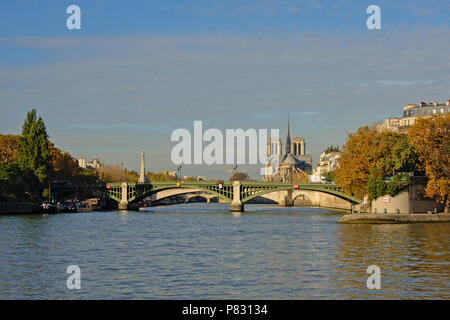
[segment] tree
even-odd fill
[[[340,159],[339,166],[336,170],[336,183],[343,188],[344,192],[356,197],[363,198],[367,193],[366,187],[371,169],[376,165],[377,156],[373,153],[378,147],[378,142],[376,138],[377,132],[374,128],[369,128],[368,125],[360,128],[354,133],[349,133],[347,143],[342,147],[343,151]]]
[[[428,180],[425,191],[427,196],[435,198],[440,202],[445,204],[445,211],[447,214],[450,210],[450,201],[449,197],[450,191],[450,113],[443,115],[435,115],[431,117],[417,119],[416,123],[412,125],[408,132],[408,136],[411,143],[416,149],[419,155],[420,165],[424,170]]]
[[[53,143],[49,142],[50,163],[51,169],[51,173],[52,179],[63,180],[71,180],[78,172],[78,165],[76,161],[69,153],[61,151],[61,150],[55,147]]]
[[[146,175],[148,181],[173,181],[177,180],[177,178],[176,176],[167,174],[162,172],[160,173],[147,172]]]
[[[327,180],[332,181],[334,181],[336,178],[336,174],[335,170],[333,170],[328,172],[327,172],[321,175]]]
[[[19,136],[17,135],[4,135],[0,134],[0,165],[5,164],[9,164],[15,162],[17,159],[17,147]]]
[[[339,146],[331,146],[327,147],[324,151],[326,153],[336,152],[340,152],[341,151]]]
[[[234,172],[236,173],[233,173],[229,180],[230,181],[247,181],[251,180],[251,179],[247,173],[238,172]]]
[[[22,134],[19,138],[18,143],[18,156],[17,156],[19,167],[24,171],[30,170],[38,179],[41,183],[45,181],[49,172],[50,164],[50,157],[48,136],[44,122],[41,117],[36,117],[36,109],[27,112],[27,116],[22,128]]]
[[[387,188],[386,184],[383,179],[384,178],[378,177],[372,177],[368,179],[367,187],[368,193],[371,199],[376,199],[386,194],[387,190]]]
[[[417,164],[418,155],[415,149],[409,142],[407,135],[400,133],[390,131],[386,131],[379,133],[376,129],[365,126],[350,134],[346,143],[343,147],[343,152],[340,159],[339,166],[336,170],[336,177],[335,182],[343,188],[346,193],[362,198],[368,194],[374,199],[384,188],[381,181],[387,176],[391,176],[395,178],[395,186],[391,185],[389,190],[391,195],[406,187],[410,180],[404,179],[401,173],[406,172],[417,171]]]
[[[370,199],[376,199],[387,194],[391,196],[395,196],[396,195],[407,187],[411,182],[410,176],[403,174],[397,174],[388,180],[390,181],[385,181],[382,177],[374,175],[370,175],[367,185],[367,189]]]
[[[35,176],[29,171],[23,172],[16,163],[11,163],[6,165],[0,165],[0,201],[8,200],[6,199],[10,198],[16,200],[34,200],[32,201],[38,200],[40,194],[35,191],[39,189],[39,182]]]
[[[377,137],[381,155],[376,164],[377,170],[381,175],[387,175],[390,171],[392,177],[398,172],[412,172],[417,171],[418,154],[414,147],[410,143],[407,135],[406,134],[389,131],[383,131],[377,135]]]

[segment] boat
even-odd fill
[[[45,202],[41,204],[40,208],[40,212],[42,213],[51,214],[58,213],[59,211],[59,209],[57,205],[52,203]]]
[[[77,212],[77,207],[75,203],[73,202],[53,203],[49,202],[45,202],[41,204],[40,209],[41,213],[51,214],[62,213],[73,213]]]

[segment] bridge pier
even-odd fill
[[[280,206],[292,206],[295,198],[300,194],[307,194],[312,205],[317,205],[327,207],[333,207],[337,206],[342,207],[342,203],[355,203],[360,204],[362,200],[350,196],[343,193],[339,187],[333,184],[309,183],[300,183],[296,184],[288,183],[279,183],[243,182],[239,181],[218,183],[216,182],[186,182],[181,186],[174,181],[159,181],[161,182],[143,183],[129,183],[125,182],[108,184],[105,191],[109,197],[118,202],[118,208],[122,210],[130,210],[130,206],[134,204],[139,200],[149,195],[153,194],[152,199],[154,201],[168,196],[192,192],[205,192],[211,196],[201,195],[206,197],[209,203],[214,196],[219,197],[230,204],[230,211],[235,212],[244,212],[244,203],[256,197],[265,195],[274,201],[278,202]],[[155,194],[161,194],[158,198]]]
[[[128,183],[126,182],[122,182],[121,186],[122,190],[121,195],[121,200],[118,206],[118,209],[121,210],[127,210],[129,206],[128,197]]]
[[[282,196],[279,202],[279,206],[293,206],[294,204],[293,198],[292,195],[292,190],[286,190],[284,194]]]
[[[241,200],[240,195],[240,185],[241,187],[240,181],[234,181],[233,186],[233,199],[230,205],[230,211],[233,212],[244,212],[244,205]]]

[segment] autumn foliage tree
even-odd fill
[[[10,134],[6,135],[0,134],[0,165],[6,165],[17,161],[17,147],[19,136]]]
[[[340,159],[339,166],[336,170],[336,183],[343,188],[344,192],[357,197],[362,198],[367,194],[366,187],[371,169],[375,166],[377,160],[374,154],[373,150],[376,150],[378,146],[375,138],[377,133],[375,129],[365,126],[360,128],[354,133],[349,133],[347,142],[342,148],[342,154]]]
[[[75,159],[67,152],[65,152],[55,147],[53,143],[49,142],[50,162],[51,172],[51,176],[53,180],[69,180],[73,177],[78,174],[78,165]]]
[[[232,174],[232,175],[229,179],[229,181],[250,181],[251,179],[247,173],[240,172],[236,172]]]
[[[363,198],[368,195],[374,198],[384,189],[388,189],[388,186],[379,185],[385,175],[394,177],[398,172],[405,172],[416,171],[417,154],[414,148],[408,141],[407,135],[400,133],[389,131],[378,132],[374,127],[365,126],[360,128],[354,133],[349,134],[340,159],[339,166],[336,170],[336,176],[335,183],[343,188],[344,192],[356,197]],[[389,188],[393,194],[405,186],[398,177]]]
[[[408,136],[412,144],[416,149],[419,155],[420,165],[424,170],[428,180],[425,191],[427,196],[434,197],[439,201],[445,204],[445,212],[449,213],[450,207],[450,201],[449,197],[450,191],[450,113],[443,115],[435,115],[431,117],[422,118],[418,119],[414,125],[408,130]]]

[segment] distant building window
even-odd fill
[[[433,114],[436,114],[437,110],[438,109],[433,109]]]
[[[441,114],[444,114],[444,108],[441,108],[440,111]]]

